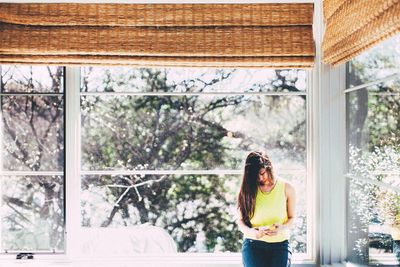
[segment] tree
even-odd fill
[[[62,170],[64,162],[64,153],[63,100],[62,96],[54,96],[22,95],[5,95],[1,97],[1,110],[2,118],[0,130],[3,134],[2,147],[3,169],[10,171],[49,171]],[[4,249],[9,250],[21,249],[30,250],[63,250],[64,245],[63,178],[59,176],[13,176],[2,176],[3,206],[2,219],[4,223],[2,235]],[[1,89],[3,93],[43,92],[48,91],[56,93],[60,92],[62,76],[62,68],[44,68],[40,71],[47,71],[47,80],[49,84],[44,84],[39,80],[34,79],[36,74],[31,67],[22,69],[4,65],[1,70]]]
[[[400,99],[398,95],[398,79],[393,80],[349,93],[347,99],[348,113],[347,113],[349,164],[350,172],[357,176],[380,181],[396,186],[398,182],[390,176],[381,173],[396,172],[400,163],[400,115]],[[369,247],[375,245],[369,242],[369,226],[374,223],[387,224],[391,220],[389,215],[395,206],[394,195],[383,188],[355,180],[351,180],[349,200],[350,207],[348,216],[349,222],[349,253],[353,262],[367,263],[369,259]],[[348,86],[364,84],[386,76],[393,73],[396,68],[398,58],[395,50],[388,42],[383,50],[379,46],[348,63]]]
[[[232,138],[240,149],[246,152],[251,146],[253,141],[246,131],[233,131],[225,126],[227,121],[232,119],[232,112],[237,116],[243,116],[252,109],[258,109],[263,103],[257,98],[240,95],[213,97],[194,95],[182,96],[135,96],[115,97],[99,96],[82,98],[83,114],[83,160],[84,168],[93,170],[106,168],[147,170],[158,169],[194,169],[237,168],[245,154],[236,155],[231,151],[239,149],[232,147]],[[136,176],[119,176],[114,177],[106,176],[86,176],[83,181],[83,190],[98,196],[104,201],[115,205],[108,208],[108,215],[99,216],[105,220],[94,222],[89,210],[96,207],[87,201],[84,205],[87,215],[83,221],[86,226],[122,224],[151,223],[167,229],[177,242],[180,251],[195,250],[196,235],[205,232],[207,250],[212,251],[219,240],[225,250],[238,251],[240,246],[240,236],[234,221],[235,195],[239,185],[240,177],[194,175],[161,177],[152,175]],[[169,84],[166,70],[140,69],[116,77],[109,70],[102,74],[104,78],[101,88],[106,92],[115,91],[133,81],[142,80],[144,92],[170,92],[176,90],[187,92],[197,92],[212,91],[217,86],[234,75],[234,71],[217,71],[205,77],[186,79],[177,84]],[[254,84],[249,90],[264,90],[267,85],[273,90],[296,91],[296,74],[288,71],[276,71],[274,80],[268,84]],[[305,150],[305,144],[293,142],[293,135],[305,133],[305,121],[300,119],[295,125],[286,125],[293,134],[288,136],[280,136],[273,142],[263,139],[260,144],[274,148],[279,148],[286,151],[289,145]],[[285,108],[292,103],[290,98],[279,101],[277,96],[266,100],[269,110]],[[86,74],[84,91],[94,91],[88,86],[90,74]],[[305,244],[299,243],[302,252]],[[102,192],[101,187],[109,189]],[[139,215],[132,218],[132,214]]]
[[[257,148],[265,148],[277,157],[277,161],[300,166],[305,162],[305,96],[281,97],[250,96],[241,94],[209,96],[191,94],[179,96],[81,96],[82,146],[82,170],[103,170],[111,168],[118,170],[231,169],[239,169],[246,151]],[[234,221],[236,195],[241,177],[236,175],[147,175],[86,175],[82,177],[82,226],[126,226],[147,223],[163,227],[174,237],[180,251],[195,251],[199,249],[199,242],[204,242],[205,250],[239,251],[240,236]],[[236,74],[244,70],[225,70],[201,71],[195,75],[182,75],[161,69],[107,69],[94,79],[90,80],[98,69],[84,67],[82,81],[82,92],[93,91],[115,92],[127,90],[150,92],[170,92],[251,91],[298,91],[304,84],[297,70],[278,70],[255,80],[248,72],[238,79]],[[7,166],[19,166],[23,169],[35,171],[52,169],[63,165],[63,125],[62,98],[54,96],[14,98],[2,96],[2,105],[4,142],[7,147]],[[8,229],[12,229],[29,214],[36,214],[50,225],[51,247],[63,248],[63,214],[62,177],[23,177],[17,196],[11,196],[12,192],[5,194],[5,200],[12,210],[7,218]],[[2,89],[23,91],[29,88],[40,91],[48,90],[58,92],[62,77],[61,69],[48,69],[48,79],[51,85],[41,86],[32,71],[25,77],[13,77],[19,68],[2,71]],[[298,229],[295,251],[305,252],[305,219],[301,218]],[[12,245],[17,248],[25,246],[37,248],[38,239],[30,240],[28,236],[32,231],[20,236],[21,243]],[[35,202],[35,197],[39,194],[52,201]],[[26,124],[29,130],[15,134],[19,126]],[[41,230],[43,225],[28,222]],[[172,83],[168,75],[176,75]],[[26,199],[21,195],[28,188]],[[37,210],[49,210],[42,213]]]

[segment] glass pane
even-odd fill
[[[2,92],[16,92],[20,93],[23,92],[30,93],[34,92],[41,93],[58,93],[63,92],[63,67],[37,66],[24,66],[2,65],[0,68],[1,70]]]
[[[386,77],[389,75],[400,72],[400,34],[377,45],[350,61],[347,65],[347,88],[370,82]]]
[[[347,115],[349,163],[350,172],[353,174],[366,177],[373,179],[383,180],[388,179],[396,183],[400,183],[399,177],[400,169],[400,81],[391,81],[382,84],[353,92],[347,93]]]
[[[64,211],[63,176],[26,176],[22,177],[12,176],[1,176],[1,195],[2,199],[0,217],[1,215],[1,249],[11,251],[15,250],[38,251],[64,251]]]
[[[132,240],[142,240],[131,245],[132,251],[147,252],[156,244],[167,252],[171,241],[179,252],[240,252],[242,236],[238,230],[235,222],[236,206],[236,196],[242,177],[238,175],[158,175],[126,176],[90,175],[82,177],[81,199],[82,227],[100,227],[118,228],[109,232],[123,236],[129,235]],[[297,204],[298,217],[291,241],[292,247],[297,254],[306,252],[307,233],[305,173],[301,172],[291,175],[277,175],[292,182],[296,189],[300,192]],[[160,238],[155,240],[151,234],[138,226],[143,224],[166,231]],[[91,251],[107,251],[102,244],[90,243],[92,247]],[[147,250],[141,246],[142,242],[148,243]],[[89,240],[91,235],[83,233]]]
[[[284,70],[262,69],[217,69],[195,68],[143,69],[138,69],[126,67],[102,68],[98,67],[84,67],[82,70],[81,91],[86,92],[189,92],[263,92],[267,91],[288,92],[306,91],[306,70]]]
[[[399,248],[400,236],[400,194],[383,188],[354,179],[350,181],[349,189],[348,230],[348,246],[349,258],[352,262],[363,263],[377,263],[378,260],[386,259],[392,261],[400,260],[400,252]]]
[[[203,95],[201,96],[167,96],[163,97],[147,96],[85,96],[81,97],[82,147],[82,169],[87,170],[118,169],[235,169],[240,168],[242,162],[249,150],[264,148],[272,159],[277,169],[303,169],[306,165],[306,96],[211,96]]]
[[[279,172],[276,172],[277,176],[289,182],[294,186],[296,193],[296,219],[294,223],[294,226],[291,231],[290,245],[293,253],[306,253],[310,248],[310,244],[313,240],[307,239],[307,222],[308,220],[307,215],[307,200],[308,192],[306,176],[306,170],[300,171],[290,174],[283,174],[279,175]],[[310,205],[312,203],[308,203]]]
[[[1,111],[2,119],[0,123],[0,128],[2,139],[1,150],[4,170],[13,171],[31,170],[34,171],[59,171],[63,170],[64,162],[64,104],[62,96],[1,96]]]

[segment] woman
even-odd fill
[[[243,243],[242,252],[243,263],[245,267],[285,267],[290,265],[290,253],[288,240],[289,236],[289,229],[293,224],[295,213],[295,192],[293,186],[282,180],[278,179],[274,176],[271,162],[268,156],[261,152],[251,152],[246,159],[243,178],[238,198],[238,203],[239,215],[238,224],[239,230],[243,233],[245,238]]]
[[[392,248],[393,250],[393,252],[399,262],[400,262],[400,207],[399,207],[395,216],[394,221],[392,225],[390,230],[393,242]]]

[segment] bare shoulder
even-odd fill
[[[293,185],[290,183],[286,181],[285,182],[285,193],[287,197],[294,197],[295,193],[295,189]]]

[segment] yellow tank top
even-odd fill
[[[287,203],[285,191],[285,181],[278,180],[276,184],[274,189],[269,193],[265,193],[258,189],[254,214],[250,220],[252,227],[269,226],[275,223],[284,224],[287,220]],[[273,236],[264,236],[257,240],[259,240],[271,243],[277,242],[281,242],[289,239],[289,233],[286,229],[282,231],[279,231],[277,235]],[[247,238],[253,238],[249,237],[245,236]]]
[[[391,232],[390,230],[392,237],[392,239],[398,241],[396,240],[400,240],[400,230],[399,226],[392,226],[391,228]]]
[[[400,240],[400,213],[398,213],[395,217],[395,221],[394,225],[391,226],[391,233],[393,240],[397,240],[396,241]]]

